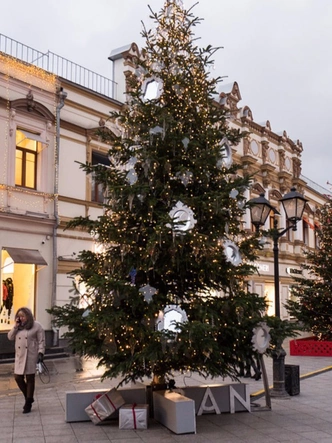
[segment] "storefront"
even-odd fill
[[[261,261],[256,263],[258,274],[256,274],[254,279],[249,282],[250,290],[265,298],[268,304],[267,315],[275,315],[275,294],[274,271],[274,265],[273,261]],[[291,265],[280,260],[279,265],[279,279],[280,313],[282,319],[289,319],[289,315],[284,305],[291,297],[291,287],[294,282],[294,276],[301,274],[300,266],[294,263]]]
[[[2,286],[0,304],[0,331],[10,330],[14,324],[16,311],[22,306],[29,307],[35,316],[36,306],[36,288],[38,281],[38,272],[48,265],[46,261],[38,250],[7,247],[3,247],[1,251],[1,272]]]

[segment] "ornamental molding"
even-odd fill
[[[272,189],[268,191],[268,199],[272,199],[275,198],[276,200],[280,200],[282,197],[282,195],[279,190],[275,189]]]
[[[33,107],[31,104],[31,98],[23,98],[21,99],[13,100],[10,104],[10,109],[26,113],[28,112],[31,115],[51,121],[53,124],[55,121],[55,117],[53,113],[47,108],[42,104],[38,102],[33,100]]]
[[[251,192],[254,193],[255,193],[255,192],[259,194],[264,193],[265,193],[265,190],[260,183],[257,182],[255,183],[251,186]]]

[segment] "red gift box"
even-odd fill
[[[147,429],[148,425],[149,407],[147,404],[126,404],[120,408],[119,413],[119,429]]]
[[[120,393],[114,388],[113,389],[102,395],[98,398],[90,405],[84,410],[94,424],[98,424],[108,418],[122,406],[126,403]]]

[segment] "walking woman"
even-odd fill
[[[8,340],[15,340],[15,357],[14,374],[15,380],[19,388],[22,392],[25,398],[25,403],[23,409],[23,413],[30,413],[34,399],[36,362],[42,362],[45,351],[45,333],[40,323],[34,320],[31,310],[25,307],[21,307],[17,312],[15,316],[15,325],[8,333]]]

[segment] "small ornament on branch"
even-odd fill
[[[90,307],[89,309],[88,307],[82,314],[82,318],[86,318],[90,315],[91,311]]]
[[[135,283],[136,277],[137,272],[135,268],[132,268],[129,273],[129,275],[131,282],[134,286]]]
[[[243,196],[239,195],[239,191],[236,189],[232,189],[229,195],[231,199],[237,200],[237,205],[240,210],[244,209],[246,202],[245,198]]]
[[[184,147],[184,148],[186,152],[190,141],[188,137],[184,137],[182,140],[182,143]]]
[[[139,292],[142,293],[146,302],[149,303],[152,301],[153,296],[157,291],[157,289],[153,287],[152,287],[148,284],[139,289]]]
[[[151,135],[163,134],[164,136],[164,131],[162,127],[158,126],[154,126],[156,127],[151,128],[149,132],[150,136]]]
[[[135,166],[137,162],[137,158],[132,156],[125,166],[125,170],[129,171],[128,172],[126,176],[126,178],[130,185],[132,185],[136,183],[138,178],[135,168]]]
[[[180,180],[185,187],[187,187],[190,182],[191,184],[191,182],[193,178],[193,173],[189,171],[184,171],[186,172],[178,172],[176,173],[176,177]]]

